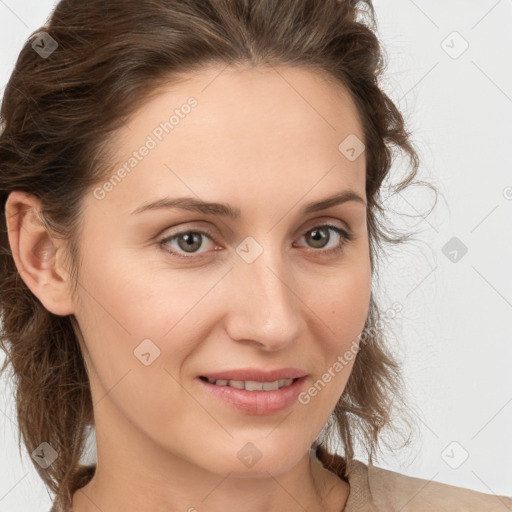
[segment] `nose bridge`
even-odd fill
[[[267,243],[259,243],[249,237],[237,247],[238,259],[231,274],[232,283],[236,290],[232,295],[233,299],[232,306],[229,313],[230,317],[231,336],[236,339],[250,339],[273,349],[280,348],[294,340],[298,333],[300,316],[298,306],[298,299],[292,290],[291,273],[291,268],[284,259],[280,246],[269,247],[270,236],[265,238]]]
[[[272,312],[276,312],[280,310],[283,312],[293,306],[291,297],[290,286],[287,279],[290,273],[286,271],[282,261],[279,257],[275,257],[276,250],[271,251],[267,250],[255,261],[246,267],[243,272],[245,278],[253,285],[252,289],[256,290],[256,297],[259,301],[262,309],[267,309],[267,317],[271,316]]]

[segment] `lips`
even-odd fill
[[[201,376],[197,379],[204,390],[214,397],[230,407],[246,414],[259,415],[270,415],[286,409],[297,402],[297,398],[303,387],[308,374],[304,371],[296,368],[286,368],[267,371],[255,369],[240,369],[206,374]],[[277,382],[280,384],[277,390],[268,384]],[[240,383],[244,383],[245,388],[241,388]]]

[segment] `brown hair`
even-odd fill
[[[347,88],[355,102],[363,123],[367,163],[366,176],[367,216],[373,280],[376,276],[377,255],[383,244],[398,244],[412,237],[395,230],[387,218],[380,191],[392,165],[394,148],[409,157],[408,174],[390,190],[400,192],[415,180],[420,160],[405,128],[402,114],[379,86],[378,79],[386,67],[384,55],[376,35],[376,23],[372,0],[61,0],[43,30],[59,44],[52,54],[42,57],[32,48],[33,37],[24,45],[5,90],[1,110],[0,159],[0,251],[0,310],[3,320],[0,343],[7,356],[2,371],[11,365],[15,381],[17,415],[20,432],[29,454],[45,441],[57,451],[59,457],[46,469],[33,465],[64,511],[70,506],[72,493],[91,479],[95,468],[80,466],[88,426],[95,424],[88,377],[78,342],[79,328],[73,315],[57,316],[46,310],[20,277],[10,250],[6,231],[5,204],[10,191],[21,190],[40,198],[42,206],[41,217],[52,236],[63,238],[68,246],[75,292],[78,285],[81,200],[96,185],[104,180],[110,157],[106,141],[159,85],[210,63],[300,66],[328,74],[334,82]],[[400,366],[387,345],[384,330],[375,328],[381,316],[373,291],[361,346],[346,387],[329,421],[329,435],[340,438],[347,467],[354,457],[354,442],[359,438],[371,459],[381,442],[384,429],[407,416]],[[325,436],[317,453],[327,465],[331,460]],[[401,412],[395,418],[391,412],[395,405]]]

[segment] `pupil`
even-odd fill
[[[325,229],[319,230],[321,229],[316,229],[312,231],[311,232],[311,237],[315,243],[320,242],[320,244],[316,246],[321,247],[323,246],[321,242],[326,240],[327,238],[328,240],[328,235],[325,234]],[[317,236],[314,235],[316,234]]]
[[[199,248],[201,244],[199,238],[199,233],[188,233],[179,238],[179,242],[180,248],[186,251],[191,252]],[[185,244],[183,247],[180,241],[185,240]]]

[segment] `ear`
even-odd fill
[[[8,238],[13,258],[20,275],[28,287],[48,311],[61,316],[69,315],[74,313],[74,306],[71,297],[71,284],[69,276],[61,262],[65,260],[65,246],[62,240],[52,237],[40,217],[42,208],[41,201],[33,195],[19,191],[15,191],[10,193],[5,206],[5,214],[8,232]]]

